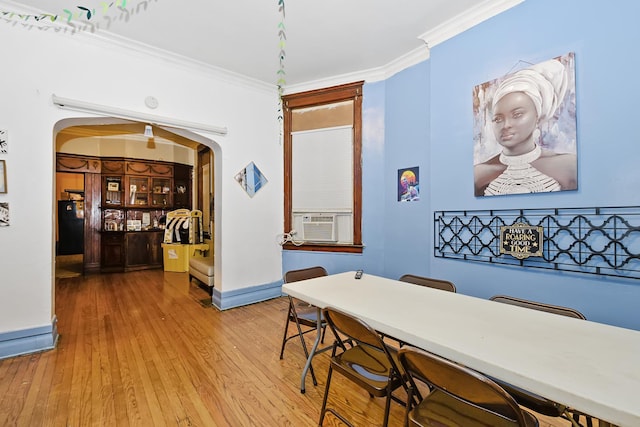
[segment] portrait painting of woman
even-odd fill
[[[473,92],[474,112],[474,196],[488,196],[577,190],[576,122],[575,103],[575,76],[574,53],[569,54],[526,67],[495,80],[476,86]]]

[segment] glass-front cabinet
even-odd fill
[[[131,176],[126,176],[126,188],[128,192],[126,203],[127,206],[140,207],[149,205],[149,177]]]
[[[153,207],[165,207],[173,205],[171,199],[172,194],[171,190],[172,186],[172,180],[169,178],[152,177],[151,180],[151,201],[150,205]]]
[[[123,198],[124,189],[123,177],[118,175],[108,175],[102,177],[103,181],[102,201],[103,207],[118,207],[123,206],[124,199]]]
[[[128,192],[128,196],[126,202],[126,206],[131,207],[156,207],[167,208],[172,206],[172,179],[164,177],[154,177],[126,176],[126,187]]]

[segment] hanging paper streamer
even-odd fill
[[[279,10],[281,16],[281,20],[278,26],[279,46],[279,68],[277,72],[278,105],[277,116],[280,125],[280,142],[282,142],[283,130],[282,126],[283,120],[282,100],[282,96],[284,89],[286,72],[285,71],[284,62],[286,55],[285,50],[286,38],[284,21],[285,19],[285,5],[284,0],[278,0]]]
[[[27,14],[14,12],[10,11],[0,10],[0,19],[9,23],[20,23],[24,26],[29,28],[33,27],[46,30],[53,27],[55,31],[71,32],[73,34],[80,31],[88,30],[94,32],[101,28],[100,22],[96,22],[96,18],[101,15],[104,20],[102,27],[108,29],[114,20],[128,21],[131,15],[140,13],[141,9],[146,10],[149,3],[159,1],[157,0],[147,0],[139,2],[134,8],[127,9],[127,0],[117,0],[109,2],[104,2],[100,3],[102,9],[91,8],[79,5],[74,8],[64,8],[60,14],[51,14],[47,13],[37,14]],[[121,14],[116,18],[109,16],[113,10],[117,10]],[[66,26],[54,26],[50,24],[66,24]],[[75,21],[79,21],[80,25],[76,25]]]
[[[285,83],[285,77],[284,62],[286,55],[284,48],[286,43],[286,36],[284,23],[285,17],[285,7],[284,0],[278,0],[279,10],[281,14],[281,21],[278,26],[279,46],[279,61],[280,67],[277,73],[278,74],[277,85],[279,94],[282,95]]]

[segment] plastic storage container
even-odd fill
[[[168,243],[162,243],[163,253],[163,257],[164,271],[177,272],[187,272],[189,268],[189,255],[190,245],[186,244]]]

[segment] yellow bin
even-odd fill
[[[189,249],[190,245],[186,244],[166,243],[162,243],[163,253],[163,257],[164,271],[177,272],[187,272],[189,268]]]

